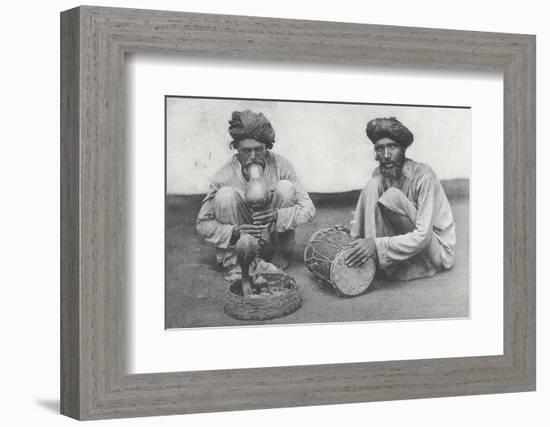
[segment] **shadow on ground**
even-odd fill
[[[50,412],[59,413],[60,413],[60,404],[59,400],[55,399],[41,399],[34,402],[43,408]]]
[[[294,276],[303,296],[303,306],[294,313],[283,318],[260,322],[235,320],[223,312],[223,296],[227,286],[222,277],[222,272],[215,264],[214,247],[203,242],[195,230],[195,219],[201,203],[201,196],[168,196],[166,209],[166,328],[204,327],[267,324],[318,323],[345,321],[394,320],[468,317],[469,313],[469,202],[467,197],[458,197],[450,200],[456,225],[457,238],[455,266],[449,271],[440,273],[433,277],[405,282],[375,280],[366,293],[354,298],[339,298],[331,286],[312,276],[303,264],[303,250],[310,236],[317,230],[337,224],[350,224],[356,198],[328,198],[318,197],[314,198],[317,211],[314,221],[297,229],[297,246],[288,273]]]

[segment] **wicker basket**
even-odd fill
[[[273,293],[267,293],[253,294],[245,297],[242,293],[241,281],[238,280],[231,284],[225,294],[224,301],[224,312],[231,317],[241,320],[265,320],[277,318],[290,314],[297,310],[302,305],[302,297],[295,283],[294,278],[288,275],[279,273],[261,275],[271,284],[275,285]]]

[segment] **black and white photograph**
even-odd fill
[[[501,3],[464,0],[452,7],[433,0],[381,2],[334,2],[186,0],[105,0],[86,5],[70,0],[7,2],[3,10],[4,61],[2,94],[4,139],[2,232],[4,301],[2,315],[4,426],[72,427],[77,420],[103,423],[111,427],[227,427],[358,426],[457,427],[489,423],[498,427],[547,427],[550,395],[549,271],[544,263],[550,256],[550,170],[549,125],[550,28],[543,2]]]
[[[315,101],[196,97],[169,94],[165,98],[165,329],[254,325],[468,318],[470,311],[470,170],[471,110],[469,106],[402,105]]]

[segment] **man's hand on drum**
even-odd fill
[[[278,215],[277,210],[269,208],[264,210],[255,212],[253,214],[253,223],[258,226],[267,226],[277,221]]]
[[[368,260],[371,256],[374,256],[376,252],[376,248],[374,240],[375,239],[369,238],[365,239],[358,239],[353,241],[350,245],[351,249],[345,258],[345,262],[347,266],[352,267],[357,267],[361,265]]]

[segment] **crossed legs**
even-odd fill
[[[378,188],[373,186],[372,193],[367,196],[374,211],[372,217],[371,227],[366,227],[365,234],[371,237],[394,236],[405,234],[414,231],[418,210],[402,191],[393,187],[388,189],[379,196]],[[382,268],[388,277],[397,280],[408,280],[412,278],[426,277],[434,275],[441,267],[441,259],[442,247],[434,232],[430,230],[430,239],[428,244],[422,251],[408,259],[390,266]]]

